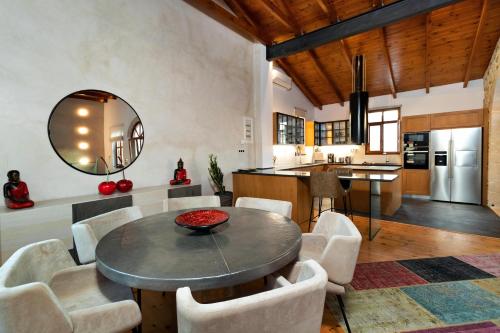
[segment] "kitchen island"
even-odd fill
[[[310,172],[325,172],[339,168],[352,170],[352,175],[339,175],[339,178],[347,179],[352,181],[351,195],[353,208],[355,212],[368,215],[370,218],[373,213],[377,216],[392,215],[400,208],[402,191],[401,182],[401,165],[354,165],[318,163],[317,164],[301,165],[296,167],[260,169],[247,171],[243,170],[233,172],[233,185],[234,199],[247,196],[290,201],[292,205],[292,219],[300,225],[308,223],[309,219],[311,200],[309,181]],[[343,211],[344,204],[343,199],[339,198],[333,204],[338,211]]]

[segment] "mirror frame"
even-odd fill
[[[55,147],[52,141],[50,133],[50,125],[53,115],[57,108],[65,99],[74,94],[75,94],[91,90],[105,93],[113,95],[121,100],[130,107],[130,108],[136,115],[143,127],[143,142],[141,146],[141,150],[135,159],[128,164],[128,165],[121,169],[113,172],[109,172],[109,175],[111,175],[122,172],[133,164],[140,156],[144,147],[145,142],[144,125],[139,115],[131,105],[125,100],[119,96],[100,89],[83,89],[71,93],[65,96],[59,100],[52,110],[49,116],[47,124],[47,130],[48,138],[52,148],[57,155],[65,164],[78,171],[89,175],[96,176],[106,176],[106,173],[102,174],[93,173],[89,172],[79,169],[72,165],[63,158],[59,153]]]

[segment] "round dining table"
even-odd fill
[[[202,232],[190,230],[177,225],[174,220],[178,215],[194,209],[161,213],[136,220],[111,231],[100,240],[96,249],[96,264],[99,271],[112,281],[138,289],[161,291],[174,291],[178,288],[187,286],[194,290],[205,290],[233,286],[261,278],[282,268],[297,258],[301,245],[301,231],[297,224],[290,219],[278,214],[256,209],[227,207],[216,208],[227,212],[230,216],[227,222],[207,231]]]

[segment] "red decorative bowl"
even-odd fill
[[[180,226],[194,230],[208,230],[224,223],[228,221],[229,215],[227,212],[213,209],[214,210],[197,210],[184,213],[177,216],[175,220],[175,223]]]

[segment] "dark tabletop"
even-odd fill
[[[229,222],[216,227],[207,233],[196,232],[177,226],[174,221],[176,216],[189,210],[167,212],[143,218],[120,227],[112,231],[100,240],[96,249],[96,261],[98,270],[104,275],[115,282],[135,288],[162,291],[175,291],[178,287],[188,286],[193,290],[201,290],[231,286],[257,279],[267,275],[285,266],[297,257],[301,244],[301,232],[297,224],[287,218],[277,214],[255,209],[224,207],[219,209],[228,212],[230,216]]]

